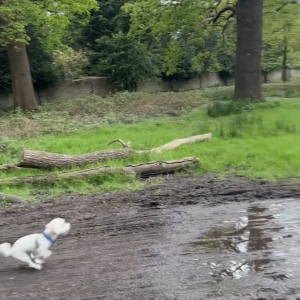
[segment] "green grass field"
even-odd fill
[[[215,105],[213,109],[205,107],[174,117],[161,117],[149,119],[130,124],[101,125],[99,129],[80,129],[68,134],[59,133],[14,140],[4,139],[5,151],[0,157],[0,163],[8,163],[17,160],[20,147],[35,150],[41,150],[65,154],[80,154],[119,147],[118,143],[107,147],[110,141],[119,138],[126,142],[130,140],[132,149],[141,150],[149,149],[166,143],[174,139],[211,132],[213,136],[212,141],[182,146],[174,150],[164,152],[159,155],[137,155],[127,159],[107,162],[102,165],[119,166],[156,160],[172,160],[192,156],[199,157],[201,165],[192,172],[199,173],[214,173],[221,176],[228,174],[242,175],[251,178],[262,178],[268,180],[296,177],[300,177],[300,100],[287,100],[283,99],[279,101],[270,101],[260,104],[247,104],[240,107],[230,107],[229,103]],[[32,199],[44,197],[51,197],[66,192],[74,192],[87,193],[107,190],[130,189],[140,188],[142,184],[137,180],[120,176],[100,177],[87,180],[69,180],[54,184],[39,186],[12,187],[4,184],[0,188],[2,192],[25,196]],[[19,170],[10,172],[1,172],[0,178],[19,177],[46,173],[45,171],[31,170]],[[209,117],[207,110],[214,117]]]

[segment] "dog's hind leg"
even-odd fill
[[[34,263],[31,258],[28,254],[23,252],[19,252],[13,251],[14,252],[10,255],[16,259],[28,264],[28,266],[35,269],[40,270],[42,269],[42,266],[39,264]]]
[[[39,264],[44,264],[46,259],[50,257],[52,255],[52,251],[51,251],[47,249],[48,250],[44,250],[41,255],[41,253],[36,254],[38,255],[33,255],[31,256],[34,263]]]

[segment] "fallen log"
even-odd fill
[[[128,157],[136,153],[138,154],[147,153],[161,153],[162,151],[174,149],[184,144],[188,144],[210,140],[212,135],[209,133],[207,134],[199,135],[181,139],[177,139],[171,142],[159,147],[148,150],[142,151],[134,150],[130,148],[130,143],[125,143],[119,139],[113,141],[109,144],[116,142],[121,142],[123,149],[105,150],[93,153],[81,155],[64,155],[44,152],[40,151],[24,150],[23,155],[21,161],[16,167],[33,168],[46,169],[59,168],[63,168],[79,166],[85,165],[98,162],[116,159],[120,159]]]
[[[26,199],[23,198],[18,196],[7,194],[0,193],[0,201],[7,201],[14,204],[17,203],[15,204],[23,203],[27,203]]]
[[[45,169],[58,168],[64,168],[89,164],[107,160],[120,159],[128,157],[132,154],[132,150],[129,148],[122,148],[124,149],[106,150],[100,151],[93,153],[81,155],[63,155],[51,153],[40,151],[24,150],[21,161],[16,167],[31,168]]]
[[[98,167],[90,169],[74,171],[70,172],[66,172],[55,174],[41,175],[26,177],[4,179],[0,180],[0,185],[4,184],[17,185],[30,184],[34,184],[48,182],[54,182],[66,179],[79,178],[83,178],[95,176],[99,175],[122,174],[127,174],[134,177],[140,176],[141,177],[148,177],[157,175],[162,174],[173,173],[180,170],[194,166],[199,165],[199,159],[194,157],[190,157],[182,159],[171,161],[161,161],[151,162],[139,164],[130,165],[123,167]]]

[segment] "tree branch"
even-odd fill
[[[214,23],[218,21],[218,20],[222,15],[224,13],[228,11],[231,11],[233,15],[236,15],[237,14],[237,10],[236,7],[230,6],[226,6],[228,7],[225,7],[218,12],[218,13],[210,20]]]
[[[226,23],[223,27],[222,30],[222,34],[223,36],[230,23],[231,18],[234,16],[234,13],[231,13],[226,19]]]
[[[1,50],[0,48],[0,54],[3,54],[7,52],[7,49],[6,48],[2,48]]]
[[[230,11],[233,13],[230,15],[230,19],[232,14],[232,16],[237,14],[237,7],[233,6],[227,6],[225,7],[218,12],[217,12],[215,16],[205,19],[203,22],[209,22],[216,23],[218,19],[222,16],[222,14],[228,11]]]

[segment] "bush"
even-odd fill
[[[62,69],[64,73],[66,78],[73,79],[77,79],[82,75],[84,74],[84,68],[85,70],[88,64],[88,60],[85,53],[82,51],[77,52],[71,48],[67,48],[64,52],[59,50],[54,51],[54,59],[56,64]]]

